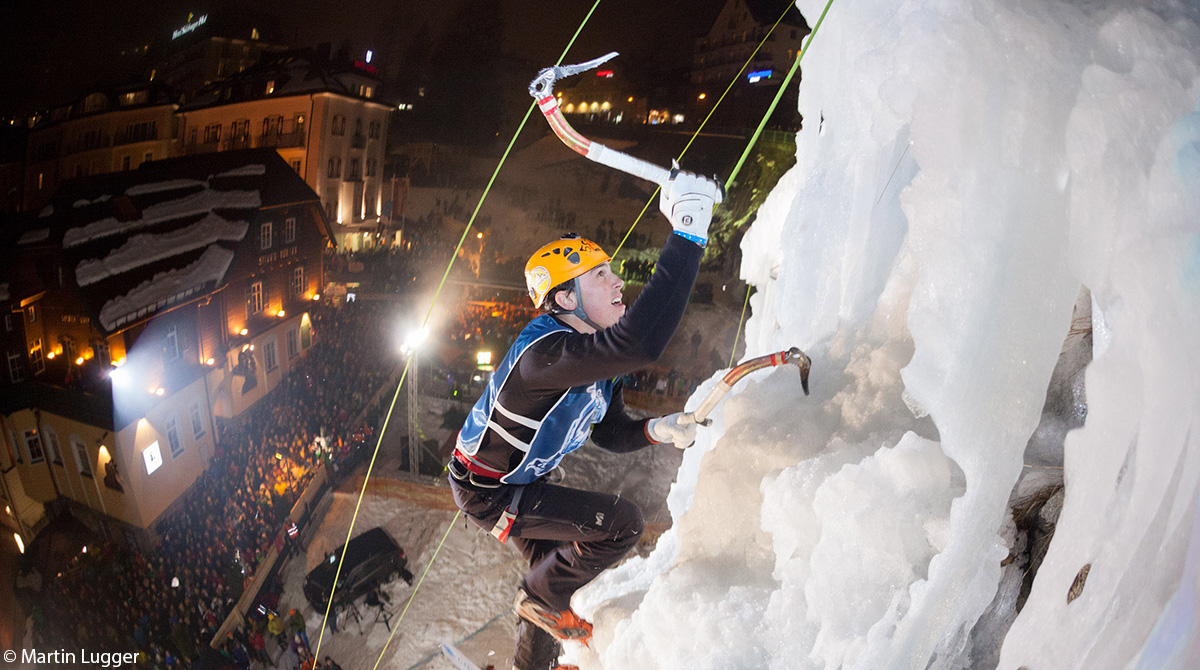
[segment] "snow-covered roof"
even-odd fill
[[[227,152],[160,161],[135,171],[106,175],[64,187],[56,196],[43,237],[53,234],[61,243],[64,265],[73,275],[86,309],[104,331],[114,332],[176,304],[210,293],[223,285],[239,244],[244,240],[261,207],[316,201],[318,197],[273,149]]]
[[[45,241],[49,236],[49,228],[37,228],[26,232],[21,235],[17,242],[18,245],[25,245]]]

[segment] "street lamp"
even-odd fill
[[[428,329],[422,328],[409,333],[402,347],[401,351],[409,356],[409,370],[407,375],[408,389],[408,432],[409,470],[411,474],[415,475],[419,474],[419,401],[419,349],[428,337]]]

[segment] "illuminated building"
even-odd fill
[[[176,105],[174,94],[164,86],[152,83],[142,83],[94,91],[71,103],[57,107],[45,113],[32,115],[28,120],[30,129],[24,174],[23,205],[25,211],[37,212],[46,204],[59,186],[67,180],[138,168],[144,162],[166,158],[177,154]]]
[[[559,104],[565,114],[571,116],[573,122],[588,121],[641,124],[647,121],[647,99],[634,89],[620,69],[611,68],[612,63],[606,63],[597,70],[590,71],[574,79],[564,80],[560,88]]]
[[[0,377],[0,468],[7,472],[3,492],[28,528],[37,528],[40,510],[71,508],[79,516],[113,528],[122,536],[152,531],[156,519],[196,480],[214,454],[215,423],[237,417],[275,387],[312,345],[311,320],[306,310],[323,287],[322,251],[330,239],[317,195],[272,149],[250,149],[158,161],[146,168],[86,178],[64,184],[7,256],[0,277],[0,310],[7,316],[0,337],[7,365]]]
[[[707,34],[696,41],[690,78],[693,91],[690,114],[706,114],[774,25],[783,5],[762,0],[727,0]],[[810,31],[805,19],[793,5],[741,75],[729,94],[735,99],[724,102],[717,115],[725,114],[716,123],[729,126],[745,126],[755,114],[761,115],[786,76]],[[795,105],[781,104],[780,109],[794,109]]]
[[[273,147],[318,195],[339,248],[360,249],[367,234],[378,229],[383,197],[382,175],[389,116],[394,106],[378,101],[379,83],[374,67],[364,62],[354,63],[331,57],[326,49],[303,49],[265,56],[257,65],[205,87],[178,111],[183,154],[191,155],[249,147]]]

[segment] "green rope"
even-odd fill
[[[818,20],[809,34],[808,38],[789,71],[778,92],[773,100],[727,180],[728,185],[732,184],[766,125],[796,72],[802,59],[807,52],[813,40],[834,0],[828,0]],[[731,352],[730,367],[732,367],[737,345],[744,326],[746,307],[744,303],[735,338],[734,348]],[[749,295],[749,287],[747,287],[746,303],[748,303]]]
[[[828,0],[817,22],[810,33],[806,42],[794,62],[767,111],[752,136],[747,146],[727,180],[727,184],[732,184],[758,139],[799,67],[801,61],[808,50],[828,11],[833,3],[833,0]]]
[[[489,180],[448,263],[422,324],[422,330],[426,327],[457,256],[495,180],[536,105],[535,101],[530,105]],[[365,492],[384,436],[411,364],[413,358],[409,357],[381,429],[356,503],[354,512],[346,537],[346,544],[350,541]],[[326,625],[343,565],[346,551],[339,559],[327,605],[323,617],[321,629],[314,655],[318,659]],[[559,66],[602,0],[596,0],[554,65]],[[415,597],[420,581],[411,594],[409,602]],[[447,535],[458,517],[457,513],[447,530]],[[427,573],[430,566],[426,566]]]
[[[681,160],[734,85],[739,81],[741,76],[749,66],[751,62],[785,16],[794,6],[790,0],[788,1],[786,8],[755,48],[739,70],[733,77],[723,92],[692,136],[678,156],[676,160]],[[619,252],[634,229],[640,221],[659,192],[661,187],[657,186],[614,251],[613,257]]]
[[[733,367],[736,354],[736,349],[739,342],[740,338],[751,291],[751,287],[747,284],[746,289],[746,293],[739,322],[739,326],[735,336],[734,344],[732,348],[728,367],[732,368]]]
[[[432,566],[454,525],[463,513],[458,509],[443,535],[433,554],[427,564],[412,592],[386,641],[374,666],[373,670],[377,669],[390,642],[393,637],[398,630],[403,619],[414,599],[416,594]]]

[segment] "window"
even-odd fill
[[[268,372],[277,368],[278,364],[276,354],[276,345],[274,340],[268,340],[263,343],[263,353],[265,365]]]
[[[183,445],[179,435],[178,426],[178,419],[173,416],[167,419],[166,428],[166,435],[170,452],[173,458],[179,457],[184,451]]]
[[[357,179],[360,175],[360,160],[356,157],[349,158],[349,168],[347,172],[347,179]]]
[[[263,118],[262,127],[262,135],[267,136],[271,136],[279,134],[282,132],[282,116],[272,116]]]
[[[122,171],[126,171],[130,170],[131,166],[131,156],[124,156],[122,159]]]
[[[362,136],[362,130],[363,126],[361,116],[360,118],[356,118],[355,133],[356,136]]]
[[[272,244],[272,223],[268,221],[269,222],[263,222],[260,227],[260,248],[264,250],[270,248]]]
[[[172,362],[178,359],[180,355],[178,341],[177,326],[173,324],[167,326],[163,349],[165,362]]]
[[[38,315],[36,309],[37,309],[36,305],[32,305],[28,307],[27,314],[28,322],[31,324],[36,323]]]
[[[368,129],[368,134],[371,139],[375,139],[379,138],[380,134],[380,128],[381,124],[377,121],[370,121]]]
[[[14,384],[23,380],[23,376],[21,362],[21,355],[19,352],[11,351],[7,353],[8,368],[10,379]]]
[[[302,265],[294,268],[292,273],[291,290],[292,295],[297,297],[302,296],[306,287],[304,274],[304,268]]]
[[[88,477],[92,477],[92,471],[89,454],[86,445],[79,439],[72,437],[71,440],[75,455],[79,474]]]
[[[151,152],[146,152],[143,157],[143,163],[147,162],[151,162],[153,159],[153,153]]]
[[[45,365],[42,347],[42,342],[41,338],[36,339],[33,347],[30,352],[30,358],[33,370],[35,375],[42,373],[45,369]]]
[[[285,219],[284,226],[284,243],[291,243],[295,241],[296,231],[296,221],[295,217],[289,217]]]
[[[275,80],[269,80],[266,85],[265,90],[265,94],[269,95],[274,92],[275,86]]]
[[[329,222],[335,222],[337,204],[336,199],[331,199],[325,203],[325,208],[326,220]]]
[[[13,332],[15,329],[15,325],[16,321],[13,314],[5,314],[5,328],[7,332]]]
[[[301,160],[298,159],[291,161],[291,166],[299,175],[301,172]]]
[[[368,158],[366,162],[366,176],[371,177],[376,175],[377,161],[375,158]]]
[[[220,141],[221,133],[221,124],[210,124],[204,128],[204,143],[207,144],[217,143]]]
[[[23,432],[26,449],[30,464],[37,464],[45,461],[45,457],[40,438],[35,430],[27,430]]]
[[[198,128],[191,128],[189,134],[189,144],[193,145],[197,143],[198,135]]]
[[[298,331],[296,330],[290,329],[286,332],[285,341],[287,352],[289,358],[296,356],[299,352]]]
[[[53,463],[61,466],[63,463],[60,445],[56,432],[52,428],[47,426],[44,430],[46,448]]]
[[[259,313],[263,310],[263,285],[261,281],[252,283],[247,290],[247,317]]]
[[[191,425],[194,439],[198,439],[205,434],[200,406],[200,404],[197,400],[190,404],[189,412]]]
[[[331,134],[335,136],[340,136],[344,135],[345,129],[345,116],[333,115],[332,122]]]
[[[231,128],[231,135],[234,140],[244,140],[248,138],[250,134],[249,127],[250,119],[238,119],[233,122]]]
[[[44,173],[38,173],[37,182],[37,188],[40,190],[44,188]]]

